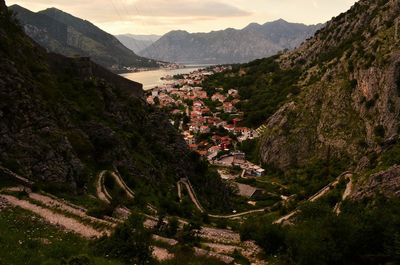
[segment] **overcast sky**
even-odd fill
[[[137,34],[163,34],[172,30],[180,29],[192,32],[206,32],[228,28],[242,28],[252,22],[263,23],[281,18],[291,22],[299,22],[307,24],[323,23],[349,9],[356,1],[352,0],[6,0],[7,5],[18,4],[33,11],[37,11],[54,6],[76,16],[90,21],[109,33],[116,34],[128,33]]]

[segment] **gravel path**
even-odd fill
[[[238,244],[241,242],[240,239],[240,235],[237,233],[233,232],[229,230],[220,229],[205,227],[203,227],[200,231],[200,232],[199,236],[204,239],[206,239],[215,242],[226,244]]]
[[[315,194],[308,199],[307,201],[314,202],[319,199],[325,195],[339,184],[341,179],[344,178],[352,178],[350,177],[353,173],[349,171],[345,171],[347,172],[344,172],[340,175],[331,183],[327,185]],[[300,211],[296,209],[290,213],[274,221],[273,224],[281,224],[284,222],[288,221],[295,215],[300,212]],[[348,191],[347,190],[348,186],[347,186],[345,191],[343,195],[345,195]]]
[[[111,176],[113,177],[117,184],[118,186],[119,184],[120,188],[124,190],[127,196],[131,199],[135,198],[134,197],[134,192],[131,190],[120,176],[121,175],[116,174],[115,172],[111,172]]]
[[[171,253],[167,250],[166,249],[155,246],[153,248],[152,256],[159,261],[163,261],[168,260],[174,258],[174,254]]]
[[[88,238],[97,238],[102,236],[104,232],[96,231],[93,227],[83,224],[72,218],[67,217],[56,213],[50,210],[33,204],[27,201],[18,199],[15,197],[8,195],[0,195],[0,197],[6,200],[10,204],[24,209],[32,212],[38,215],[51,224],[60,226],[68,230],[76,233],[83,237]]]
[[[29,193],[29,197],[34,200],[40,202],[45,205],[51,208],[59,209],[63,211],[74,215],[88,220],[97,223],[99,223],[110,226],[115,226],[115,224],[111,222],[96,218],[87,215],[85,211],[72,207],[58,200],[51,198],[47,196],[35,193]]]
[[[111,197],[106,191],[104,188],[104,176],[107,171],[104,170],[103,172],[102,170],[98,176],[96,184],[96,191],[98,198],[108,204],[112,203],[111,202]]]

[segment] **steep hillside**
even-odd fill
[[[140,53],[143,50],[150,46],[160,38],[161,38],[161,36],[155,35],[138,35],[128,34],[125,34],[121,35],[116,35],[116,37],[122,44],[136,53]]]
[[[321,27],[321,25],[308,26],[301,24],[289,23],[283,20],[279,20],[261,25],[253,23],[241,30],[229,29],[207,33],[195,33],[191,34],[185,31],[173,31],[166,34],[151,46],[141,52],[140,55],[156,59],[175,62],[206,63],[234,63],[247,62],[259,58],[270,56],[285,49],[293,49],[307,38],[313,35],[315,31]]]
[[[71,193],[80,192],[91,189],[95,176],[102,170],[116,167],[130,187],[138,192],[140,199],[173,204],[176,193],[175,183],[181,178],[188,177],[207,204],[222,207],[221,197],[229,196],[229,192],[198,158],[188,150],[185,142],[170,124],[167,117],[151,108],[144,101],[141,85],[118,76],[84,58],[67,58],[60,55],[46,53],[43,49],[31,41],[15,23],[8,12],[1,10],[0,37],[0,96],[1,100],[0,105],[0,165],[45,186],[53,186]],[[214,197],[214,185],[217,190]]]
[[[68,56],[89,56],[96,62],[108,68],[116,70],[120,70],[126,67],[157,67],[157,62],[138,56],[124,46],[113,36],[103,31],[91,23],[61,11],[54,8],[47,9],[36,13],[30,11],[18,5],[10,6],[10,8],[24,27],[25,32],[33,39],[49,51],[59,53]]]

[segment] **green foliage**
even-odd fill
[[[177,238],[179,242],[186,245],[195,246],[199,244],[200,239],[198,234],[201,227],[199,223],[191,221],[190,223],[184,225],[182,230],[178,232]]]
[[[288,187],[291,194],[297,194],[300,200],[307,198],[315,193],[329,183],[335,178],[345,171],[348,166],[348,159],[343,154],[341,158],[335,157],[332,158],[328,155],[326,159],[317,159],[313,160],[306,165],[293,169],[287,172],[285,176],[282,176],[284,182]]]
[[[54,265],[69,264],[123,265],[121,263],[110,258],[106,259],[93,254],[88,242],[75,234],[62,231],[58,228],[45,222],[37,216],[31,213],[18,208],[3,209],[0,213],[0,264],[15,265],[38,264]],[[89,260],[91,263],[81,263]]]
[[[272,221],[268,218],[262,217],[264,218],[252,218],[247,220],[240,228],[241,240],[254,240],[263,248],[267,255],[272,255],[277,254],[286,250],[285,239],[285,235],[284,231],[282,227],[275,225],[271,225]]]
[[[103,218],[103,216],[112,216],[112,215],[114,211],[114,207],[111,205],[105,204],[105,203],[98,206],[88,209],[87,213],[90,217],[91,216],[98,218]]]
[[[194,254],[192,249],[186,246],[183,246],[185,247],[181,247],[175,254],[175,256],[173,259],[161,262],[160,261],[160,265],[205,265],[203,264],[212,265],[223,265],[227,264],[215,258],[199,257]]]
[[[80,255],[80,256],[71,257],[68,261],[62,261],[61,264],[64,265],[93,265],[93,263],[90,258],[84,255]]]
[[[252,140],[248,140],[241,142],[238,146],[238,148],[246,154],[246,159],[254,163],[258,164],[259,162],[259,154],[258,156],[259,150],[258,144],[258,139],[250,139]]]
[[[235,250],[233,254],[234,259],[235,257],[235,262],[236,264],[245,265],[251,265],[251,262],[245,257],[236,249]]]
[[[397,92],[400,97],[400,75],[399,73],[396,79]]]
[[[380,199],[370,204],[346,202],[339,216],[335,215],[329,205],[321,203],[310,203],[303,206],[294,226],[285,226],[273,225],[265,219],[252,219],[242,224],[241,233],[243,238],[254,239],[261,245],[268,255],[278,255],[280,260],[286,264],[306,265],[357,264],[398,264],[398,228],[400,224],[400,202],[396,199]],[[251,223],[254,230],[250,229]]]
[[[384,151],[380,159],[381,159],[383,166],[388,167],[389,167],[396,164],[400,164],[400,144],[397,143],[387,150]]]
[[[177,218],[175,217],[171,217],[173,218],[170,218],[167,226],[165,230],[165,235],[168,237],[173,237],[177,234],[179,226],[179,222]]]
[[[96,252],[102,255],[120,260],[128,264],[147,264],[152,260],[151,255],[151,233],[144,228],[143,224],[144,218],[139,215],[131,215],[126,222],[118,226],[110,237],[106,236],[98,240],[95,244]]]
[[[259,126],[263,122],[278,109],[287,98],[290,93],[295,94],[299,93],[296,83],[301,74],[301,69],[295,67],[289,70],[282,70],[276,61],[277,57],[276,56],[265,59],[256,60],[250,63],[235,68],[230,72],[216,74],[207,79],[203,82],[203,86],[207,91],[217,87],[222,87],[226,90],[232,88],[238,89],[242,100],[237,106],[240,110],[245,112],[245,116],[243,122],[246,126],[253,127]],[[239,74],[240,70],[245,70],[247,74],[243,75]]]
[[[379,125],[374,128],[374,132],[375,136],[382,138],[385,136],[385,129],[383,125]]]

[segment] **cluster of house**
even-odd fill
[[[237,141],[241,142],[249,139],[253,139],[259,136],[255,130],[246,127],[238,126],[244,114],[235,107],[240,101],[239,91],[235,89],[230,89],[227,91],[222,88],[215,88],[211,96],[201,87],[202,80],[210,74],[227,70],[223,67],[216,67],[210,71],[201,70],[188,74],[182,75],[177,79],[171,79],[167,76],[165,80],[171,80],[162,86],[152,89],[147,98],[148,104],[157,104],[161,108],[168,109],[172,115],[187,116],[185,124],[181,119],[179,126],[184,138],[191,150],[198,152],[201,156],[206,157],[211,163],[215,162],[226,165],[237,165],[243,168],[246,175],[256,176],[263,175],[263,169],[247,161],[243,157],[243,161],[236,159],[234,163],[225,163],[227,157],[218,160],[221,153],[228,153],[234,151],[236,146]],[[201,137],[202,134],[207,134],[207,137]]]

